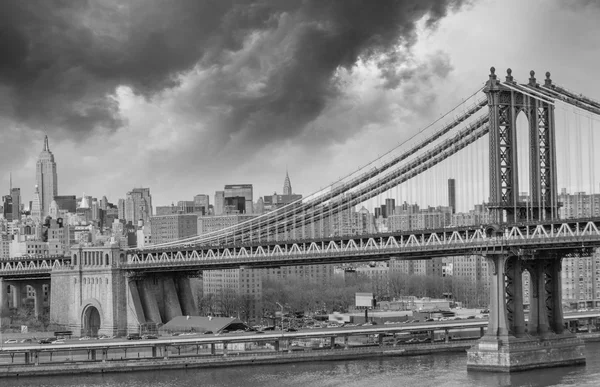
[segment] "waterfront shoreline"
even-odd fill
[[[61,375],[144,371],[153,370],[182,369],[279,364],[302,362],[321,361],[352,360],[381,357],[404,356],[412,356],[445,352],[465,352],[475,341],[464,342],[421,345],[372,347],[327,350],[285,351],[261,355],[257,354],[232,353],[226,356],[221,355],[212,357],[200,356],[182,356],[178,357],[119,360],[111,360],[103,362],[89,361],[70,363],[63,362],[25,365],[26,364],[0,366],[0,378]]]
[[[414,356],[447,352],[464,352],[474,344],[476,340],[458,342],[388,346],[381,346],[341,349],[294,351],[282,351],[278,353],[258,354],[245,354],[241,352],[235,352],[230,354],[211,357],[201,356],[186,356],[151,358],[138,359],[98,361],[65,362],[0,366],[0,378],[86,374],[129,372],[177,369],[185,369],[239,366],[245,366],[320,361],[355,360],[383,357]],[[585,342],[600,341],[600,333],[577,335]]]

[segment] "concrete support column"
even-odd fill
[[[35,365],[39,365],[39,353],[37,351],[33,351],[32,354],[33,361]]]
[[[151,349],[151,354],[154,359],[157,355],[157,348],[156,346],[152,346]]]
[[[143,306],[140,296],[140,293],[138,287],[138,282],[133,279],[129,279],[128,282],[129,291],[130,295],[130,299],[132,303],[133,309],[135,311],[137,319],[140,324],[146,323],[146,318],[144,313]]]
[[[7,290],[9,285],[8,285],[7,281],[4,280],[4,278],[0,278],[0,318],[5,317],[9,317],[9,305],[8,292]]]
[[[446,329],[444,331],[444,339],[445,343],[449,343],[449,331],[450,330]]]
[[[35,294],[34,313],[35,318],[39,318],[38,319],[42,316],[43,312],[43,285],[40,283],[36,283],[32,285],[34,289]]]
[[[228,344],[227,342],[223,342],[223,356],[228,356]],[[276,342],[279,343],[279,342],[280,341]]]
[[[32,352],[25,352],[24,355],[24,360],[25,364],[29,364],[30,362],[30,360]]]
[[[505,282],[504,278],[506,257],[505,255],[492,255],[485,257],[488,263],[490,279],[490,306],[489,323],[487,332],[487,336],[502,338],[508,337],[508,326],[506,312],[506,305]]]
[[[335,348],[335,344],[336,338],[337,337],[333,336],[330,339],[330,348],[333,349]]]
[[[480,337],[483,337],[485,333],[484,327],[480,327]]]
[[[169,358],[169,353],[168,348],[169,347],[165,346],[163,348],[163,355],[165,360]]]
[[[194,300],[193,293],[190,283],[190,279],[187,277],[178,277],[177,282],[179,301],[181,309],[183,315],[198,316],[198,309],[196,304]]]
[[[102,349],[102,362],[106,362],[108,357],[108,349]]]
[[[592,318],[588,318],[587,324],[588,332],[588,333],[592,333]]]
[[[174,318],[182,315],[181,306],[180,308],[179,300],[175,286],[174,279],[171,276],[167,277],[163,277],[162,280],[163,281],[165,313],[164,320],[168,322]]]
[[[155,323],[164,323],[161,317],[157,300],[155,296],[152,284],[151,279],[145,279],[143,282],[143,290],[140,295],[142,302],[144,314],[147,320],[149,320]]]
[[[91,354],[91,359],[92,361],[96,361],[97,359],[97,353],[95,349],[92,349],[90,350]]]
[[[383,334],[378,334],[378,344],[380,347],[383,346],[383,342],[384,336]]]
[[[288,339],[286,343],[287,347],[287,350],[290,354],[292,351],[292,340],[290,339]]]
[[[348,349],[349,345],[348,344],[348,336],[344,336],[344,349]]]
[[[211,355],[215,355],[216,354],[215,343],[211,343],[210,345],[211,351]]]
[[[280,342],[279,340],[275,340],[274,345],[274,350],[277,352],[279,352],[280,348]]]

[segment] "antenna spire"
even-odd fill
[[[45,135],[44,145],[44,149],[42,150],[46,151],[50,151],[48,141],[48,137],[49,136]]]

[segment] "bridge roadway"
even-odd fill
[[[128,250],[127,262],[120,265],[122,269],[130,271],[192,271],[237,268],[241,266],[254,267],[270,267],[324,263],[340,263],[384,260],[392,258],[407,259],[425,259],[438,257],[462,255],[513,254],[535,256],[535,252],[545,251],[566,254],[590,253],[586,249],[600,246],[600,218],[583,218],[537,223],[523,223],[499,226],[493,225],[368,235],[359,235],[318,239],[259,242],[228,246],[194,246],[184,245],[166,249]]]
[[[536,252],[550,251],[560,254],[574,254],[589,253],[589,248],[600,247],[600,217],[563,220],[551,222],[537,222],[502,225],[490,225],[405,232],[310,239],[278,241],[267,241],[228,246],[198,246],[184,245],[162,249],[128,250],[126,260],[117,264],[120,269],[132,272],[197,271],[246,267],[271,267],[328,263],[343,263],[384,260],[392,258],[407,259],[425,259],[438,257],[464,255],[513,254],[535,256]],[[0,278],[30,278],[35,279],[48,278],[52,272],[74,270],[70,256],[26,256],[0,261]]]

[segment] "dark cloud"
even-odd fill
[[[215,114],[213,109],[206,118],[219,132],[220,143],[225,143],[236,133],[258,142],[293,137],[322,111],[329,99],[335,98],[339,91],[335,74],[339,68],[351,69],[358,59],[375,59],[380,62],[389,87],[396,87],[408,74],[393,69],[404,58],[395,51],[398,45],[409,47],[415,42],[415,22],[426,16],[428,26],[433,26],[450,8],[460,6],[462,0],[407,0],[403,1],[339,0],[275,0],[253,1],[216,0],[147,0],[117,1],[8,0],[0,2],[0,84],[6,88],[12,104],[11,113],[14,119],[35,128],[59,129],[76,138],[84,138],[97,127],[115,130],[125,124],[112,95],[118,85],[130,86],[138,95],[151,96],[180,82],[179,75],[197,66],[214,71],[214,78],[198,98],[197,110],[201,112],[219,105],[227,107],[225,113]],[[269,37],[264,46],[253,48],[234,74],[229,70],[231,54],[243,49],[249,35],[262,33]],[[262,77],[257,93],[246,92],[248,79],[239,78],[245,71]]]

